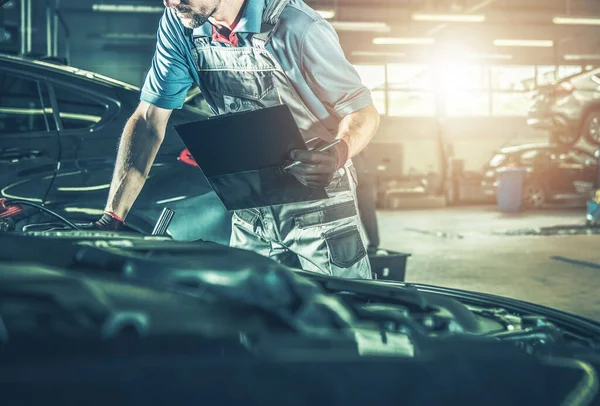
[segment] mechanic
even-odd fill
[[[257,252],[287,265],[299,267],[308,271],[349,278],[372,278],[356,201],[356,173],[350,159],[364,148],[375,134],[379,124],[379,117],[369,92],[350,63],[346,60],[333,27],[301,0],[163,0],[166,8],[158,29],[156,51],[142,90],[139,107],[126,124],[120,142],[115,170],[104,215],[94,226],[105,229],[119,229],[141,190],[164,137],[167,123],[173,109],[182,107],[188,89],[195,82],[201,89],[214,114],[224,114],[285,104],[289,106],[305,140],[319,137],[328,143],[337,138],[343,140],[327,152],[294,150],[289,158],[302,163],[288,170],[302,183],[310,187],[326,187],[329,199],[234,211],[230,246]]]

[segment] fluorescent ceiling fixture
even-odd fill
[[[373,39],[373,44],[380,45],[427,45],[432,44],[436,41],[432,38],[403,38],[383,37]]]
[[[406,55],[405,53],[397,52],[386,52],[366,51],[356,51],[352,52],[353,57],[354,56],[359,56],[376,57],[380,56],[389,57],[405,57]]]
[[[507,60],[511,60],[514,56],[510,54],[488,54],[482,53],[484,54],[476,53],[469,53],[471,54],[467,54],[467,57],[471,59],[486,59]]]
[[[485,15],[478,15],[456,14],[432,14],[416,13],[412,15],[412,19],[415,21],[447,22],[483,22],[487,19]]]
[[[328,19],[330,19],[334,17],[335,15],[335,10],[316,10],[318,14],[320,14],[323,18]]]
[[[105,12],[120,12],[124,13],[128,12],[137,13],[162,13],[166,7],[162,6],[133,5],[108,4],[96,4],[92,5],[92,11]]]
[[[494,41],[494,45],[499,46],[527,47],[552,47],[554,44],[552,40],[533,40],[511,39],[498,39]]]
[[[331,23],[336,30],[343,31],[373,32],[378,32],[385,33],[390,32],[391,28],[388,24],[381,22],[363,22],[335,21]]]
[[[564,55],[564,60],[575,60],[573,61],[582,60],[596,60],[600,59],[600,54],[568,54]]]
[[[554,24],[577,25],[600,25],[600,18],[582,17],[563,17],[557,16],[552,19]]]

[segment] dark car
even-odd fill
[[[205,242],[175,242],[165,238],[68,232],[0,233],[0,299],[0,384],[3,405],[55,404],[68,405],[103,405],[194,404],[209,400],[208,404],[281,405],[521,405],[599,405],[597,372],[600,367],[600,324],[586,318],[512,299],[454,289],[387,281],[350,280],[294,271],[258,254]]]
[[[533,103],[528,113],[527,123],[535,129],[549,130],[554,141],[568,145],[572,145],[581,138],[595,145],[600,145],[600,68],[568,77],[559,81],[552,85],[539,88],[533,99]]]
[[[139,102],[139,88],[96,74],[75,68],[39,61],[0,55],[0,197],[25,200],[41,204],[75,221],[87,222],[98,218],[102,213],[107,197],[115,162],[118,142],[122,129]],[[176,213],[169,230],[174,238],[183,240],[204,239],[225,243],[229,241],[229,215],[187,153],[172,125],[206,118],[206,114],[192,107],[186,106],[173,112],[166,136],[145,186],[127,218],[127,226],[145,233],[149,233],[164,207],[171,207]],[[19,223],[31,227],[36,223],[49,221],[48,217],[28,217]]]
[[[526,169],[526,174],[523,192],[523,202],[526,207],[539,208],[552,201],[585,201],[598,183],[598,160],[591,154],[579,148],[571,148],[567,150],[559,146],[551,146],[547,144],[528,144],[519,146],[505,147],[498,151],[484,168],[484,178],[481,183],[487,196],[494,196],[496,192],[496,171],[502,168],[521,167]]]

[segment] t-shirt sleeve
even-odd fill
[[[140,99],[161,108],[168,109],[173,109],[182,107],[189,89],[193,81],[186,58],[183,40],[183,27],[179,26],[178,22],[169,9],[166,9],[160,21],[157,36],[157,43],[151,66],[147,75],[141,92]]]
[[[337,34],[332,26],[327,21],[320,19],[311,23],[304,35],[301,48],[301,67],[305,78],[314,93],[327,107],[342,117],[354,112],[373,103],[370,91],[363,85],[357,72],[346,58],[340,44]]]

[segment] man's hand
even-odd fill
[[[92,224],[92,228],[99,229],[99,230],[116,231],[120,229],[123,225],[123,222],[113,217],[106,213],[101,217],[101,218]]]
[[[301,164],[294,166],[287,171],[294,176],[303,184],[310,187],[326,187],[331,181],[338,167],[338,154],[334,148],[324,152],[313,151],[295,150],[290,153],[291,160],[303,162]]]

